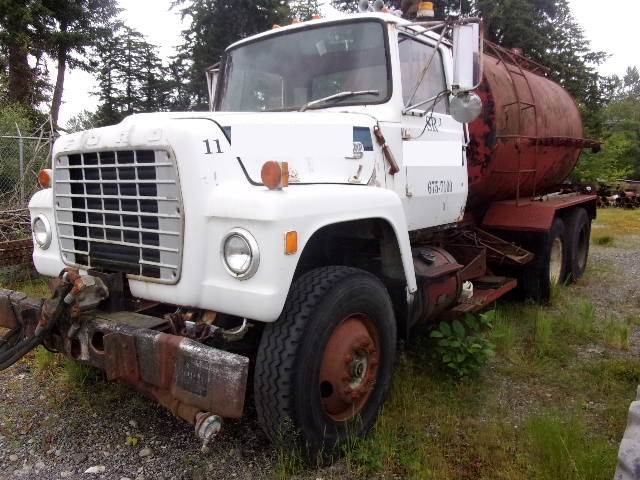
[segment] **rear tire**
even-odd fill
[[[552,291],[555,286],[564,282],[567,274],[568,258],[568,239],[566,227],[562,219],[556,217],[548,234],[542,239],[542,243],[534,251],[536,257],[532,264],[525,266],[521,279],[525,297],[544,303],[550,300]]]
[[[390,386],[396,347],[396,324],[389,294],[379,279],[365,271],[346,267],[322,267],[304,274],[293,284],[280,319],[265,327],[258,350],[254,380],[255,405],[259,422],[267,435],[274,442],[295,440],[312,462],[330,460],[349,436],[365,434],[373,426]]]
[[[568,262],[567,277],[570,282],[575,282],[583,276],[586,269],[589,254],[591,227],[591,220],[585,209],[581,208],[577,208],[571,215],[567,221],[569,245],[568,250]]]

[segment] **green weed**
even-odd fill
[[[617,319],[611,316],[608,316],[603,326],[602,334],[604,342],[611,347],[622,349],[627,349],[629,345],[629,339],[630,329],[629,325],[626,321]]]
[[[483,331],[492,327],[494,312],[492,311],[477,316],[467,315],[461,320],[456,319],[450,322],[442,321],[437,328],[431,332],[431,337],[436,340],[435,351],[442,364],[462,378],[477,373],[493,353],[493,347],[491,343],[486,337]]]
[[[640,210],[603,209],[599,209],[596,224],[599,225],[598,232],[604,235],[610,236],[623,235],[640,235]]]
[[[68,385],[80,388],[93,385],[98,383],[104,379],[104,373],[100,370],[81,363],[69,358],[65,358],[62,365],[62,375],[63,379]]]
[[[553,314],[555,335],[559,337],[559,341],[564,343],[569,342],[573,344],[583,344],[588,342],[596,335],[596,311],[594,305],[587,301],[582,300],[577,302],[569,301],[562,305],[558,312]]]
[[[584,480],[607,479],[611,478],[615,466],[617,449],[616,445],[612,445],[605,440],[589,434],[583,420],[575,415],[566,420],[566,415],[560,413],[547,416],[537,416],[527,422],[525,430],[530,449],[531,462],[536,472],[535,479],[546,480]]]
[[[5,279],[4,281],[0,281],[0,288],[18,291],[24,293],[30,297],[41,298],[39,297],[49,298],[51,295],[48,285],[48,278],[37,275],[24,280]]]
[[[504,309],[496,309],[494,317],[493,328],[491,332],[491,339],[494,344],[496,353],[505,358],[514,359],[519,345],[520,335],[517,326],[510,319]]]
[[[612,246],[614,243],[614,237],[613,237],[609,235],[604,235],[602,236],[597,236],[593,237],[593,242],[598,245],[603,246]]]
[[[306,459],[307,458],[301,448],[298,441],[298,434],[295,430],[292,425],[282,425],[278,433],[278,437],[275,443],[276,457],[276,462],[274,468],[274,474],[277,479],[287,479],[293,476],[303,473],[309,466]]]
[[[55,366],[56,362],[56,355],[42,346],[39,346],[34,353],[34,363],[37,370],[42,371],[48,370]]]
[[[553,320],[547,313],[540,311],[536,317],[535,330],[535,349],[538,356],[543,357],[550,355],[555,350],[553,338]]]

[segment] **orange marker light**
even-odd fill
[[[262,183],[271,190],[278,189],[288,186],[289,182],[289,177],[288,162],[283,162],[268,161],[262,165],[261,174]]]
[[[297,231],[290,231],[285,233],[285,255],[291,255],[297,253],[298,242],[298,238]]]
[[[38,174],[38,183],[41,188],[47,188],[51,187],[52,183],[52,170],[50,169],[42,169]]]
[[[420,2],[418,5],[417,17],[420,18],[430,17],[434,17],[435,15],[433,2]]]

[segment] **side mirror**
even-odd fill
[[[482,63],[483,41],[481,31],[480,19],[470,19],[453,26],[453,76],[451,88],[452,93],[455,95],[459,92],[468,92],[478,87],[482,80]]]
[[[206,69],[206,75],[208,91],[209,99],[209,111],[213,111],[214,107],[215,97],[217,85],[220,69],[220,62]]]
[[[482,66],[483,42],[481,24],[480,19],[469,19],[453,25],[453,74],[451,90],[453,96],[450,104],[452,118],[461,123],[469,123],[476,119],[482,112],[482,102],[479,96],[471,91],[478,87],[482,80]]]
[[[476,119],[482,112],[483,105],[480,97],[476,93],[467,91],[465,92],[460,92],[451,98],[450,103],[450,113],[453,118],[460,123],[470,123]]]

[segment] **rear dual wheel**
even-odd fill
[[[374,424],[390,385],[396,346],[396,326],[391,301],[384,285],[374,276],[364,271],[346,267],[323,267],[308,272],[297,280],[292,287],[279,320],[265,327],[258,351],[254,381],[255,404],[259,422],[270,439],[276,443],[293,439],[305,450],[311,460],[329,460],[350,435],[364,435]]]
[[[544,302],[549,301],[553,288],[559,284],[576,281],[584,275],[588,259],[591,225],[591,219],[584,208],[576,208],[567,215],[564,220],[558,217],[554,221],[551,229],[534,250],[536,257],[532,265],[525,266],[522,280],[525,296]]]
[[[549,232],[543,237],[534,250],[536,257],[532,264],[525,266],[521,280],[525,296],[541,302],[549,302],[552,290],[566,279],[568,252],[568,241],[566,226],[561,218],[556,218]]]
[[[579,280],[584,274],[587,264],[590,244],[591,224],[591,219],[584,208],[576,208],[567,219],[569,242],[569,254],[567,271],[568,275],[567,279],[572,282]]]

